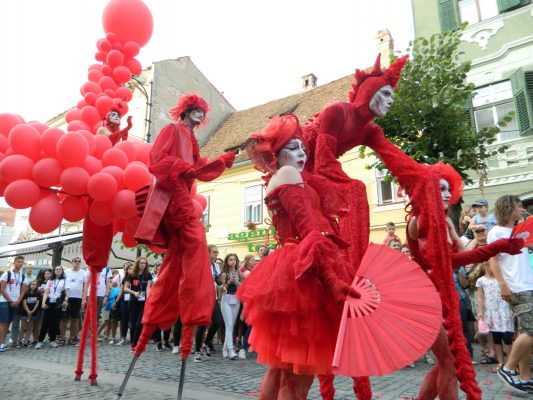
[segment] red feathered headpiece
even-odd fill
[[[203,110],[206,115],[209,110],[209,106],[205,100],[201,97],[195,93],[189,93],[180,97],[175,107],[169,110],[169,114],[174,121],[178,121],[183,114],[190,110],[199,109]]]
[[[246,144],[246,150],[256,169],[265,173],[273,173],[277,167],[277,162],[276,155],[290,139],[297,138],[303,141],[303,137],[299,121],[297,117],[289,114],[275,117],[259,132],[251,134]]]
[[[381,55],[378,55],[373,68],[369,73],[363,70],[357,69],[354,75],[356,82],[352,86],[352,90],[349,94],[349,100],[355,107],[362,106],[368,106],[373,95],[383,86],[390,85],[395,88],[399,79],[402,70],[407,60],[408,56],[406,55],[395,60],[387,69],[383,70],[381,68],[380,59]]]
[[[123,101],[118,99],[114,99],[109,111],[110,112],[114,111],[118,113],[120,117],[124,116],[127,113],[128,109],[127,103]]]
[[[438,163],[430,166],[430,169],[437,174],[440,178],[444,179],[449,183],[450,187],[451,196],[450,201],[450,205],[455,204],[461,199],[463,192],[463,181],[459,173],[450,165],[442,162],[438,162]]]

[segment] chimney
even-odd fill
[[[317,77],[313,74],[312,73],[301,77],[302,79],[302,88],[303,92],[305,92],[314,89],[317,85]]]
[[[388,29],[384,29],[377,32],[376,42],[377,48],[381,56],[381,67],[385,68],[389,66],[390,62],[389,58],[393,51],[394,43],[393,39]]]

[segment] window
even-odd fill
[[[387,170],[381,170],[375,169],[376,179],[376,183],[378,195],[378,205],[384,205],[402,201],[404,197],[403,193],[399,193],[399,188],[397,184],[393,182],[389,182],[386,178]]]
[[[472,103],[474,110],[474,114],[476,130],[479,131],[485,128],[495,126],[510,112],[515,112],[513,100],[513,95],[510,81],[505,81],[478,88],[473,92]],[[498,135],[498,141],[501,142],[520,137],[516,116],[514,116],[512,120],[503,127]]]
[[[202,214],[201,218],[200,218],[204,226],[205,231],[208,232],[209,230],[210,225],[209,218],[210,200],[210,196],[205,196],[204,194],[204,196],[206,199],[206,207]]]
[[[244,190],[244,225],[250,221],[257,224],[262,223],[262,197],[263,185],[256,185],[254,186],[246,187]]]
[[[468,22],[469,24],[473,24],[490,18],[498,15],[498,6],[496,0],[459,0],[458,2],[460,17],[461,22]]]

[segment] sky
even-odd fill
[[[320,85],[351,74],[356,69],[371,66],[377,54],[375,39],[378,30],[388,28],[394,38],[396,50],[404,52],[414,35],[410,0],[199,0],[191,1],[167,0],[145,0],[154,18],[154,33],[138,57],[145,68],[155,61],[190,56],[194,63],[235,108],[241,110],[300,92],[302,75],[314,73]],[[27,120],[45,121],[73,106],[81,99],[79,88],[87,79],[87,67],[95,62],[96,41],[105,36],[102,26],[102,13],[108,0],[1,0],[0,5],[0,113],[11,112],[19,114]]]

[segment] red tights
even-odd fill
[[[274,368],[270,367],[267,371],[264,376],[260,387],[259,400],[307,400],[307,395],[312,384],[314,377],[313,375],[296,375],[289,369]]]

